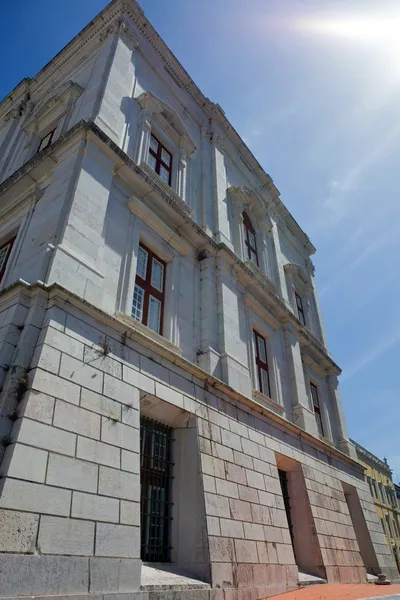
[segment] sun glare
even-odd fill
[[[358,40],[367,44],[377,44],[383,49],[395,50],[400,54],[400,11],[396,14],[390,14],[383,16],[355,16],[324,18],[310,18],[298,19],[296,25],[300,30],[324,36],[333,36],[341,38]]]

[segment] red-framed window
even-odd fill
[[[54,129],[46,134],[41,140],[39,144],[37,152],[39,152],[51,145],[56,129],[55,127]]]
[[[6,243],[0,246],[0,284],[2,280],[3,279],[6,268],[11,252],[13,245],[15,241],[15,237],[6,242]]]
[[[151,133],[148,158],[147,161],[151,168],[160,176],[163,181],[169,185],[171,185],[172,175],[172,155],[160,141]]]
[[[144,245],[140,243],[138,251],[137,268],[131,316],[149,327],[161,335],[162,331],[165,293],[164,294],[165,283],[165,278],[166,264],[160,258]]]
[[[303,325],[306,325],[305,313],[304,311],[303,302],[301,297],[299,294],[295,293],[295,297],[297,312],[299,320],[301,321]]]
[[[259,391],[269,397],[271,397],[270,383],[269,376],[267,353],[266,342],[265,338],[258,333],[257,331],[253,330],[256,353],[256,365],[259,389]]]
[[[245,211],[242,216],[243,216],[244,236],[244,241],[246,249],[247,259],[252,260],[258,267],[258,257],[256,241],[256,235],[251,221],[249,217]]]
[[[318,431],[321,436],[324,436],[324,430],[323,426],[320,406],[318,389],[316,385],[310,382],[310,388],[313,407],[317,424]]]

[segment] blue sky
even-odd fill
[[[398,40],[400,5],[392,0],[269,0],[167,0],[142,0],[141,8],[205,94],[219,104],[278,187],[283,200],[318,249],[314,258],[318,288],[330,351],[343,370],[341,389],[350,435],[379,456],[388,458],[396,477],[400,481],[400,380],[398,376],[400,352],[400,191],[400,44]],[[15,3],[3,2],[0,11],[0,98],[7,94],[24,76],[32,76],[107,4],[102,0],[71,0],[64,2],[21,0]]]

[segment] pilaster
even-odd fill
[[[318,437],[318,432],[314,414],[310,409],[309,401],[305,383],[303,367],[299,342],[296,331],[290,323],[284,323],[284,339],[286,351],[289,377],[291,389],[292,411],[294,423],[309,433]]]
[[[355,447],[349,439],[345,419],[342,402],[339,389],[338,376],[330,369],[327,373],[327,382],[335,420],[335,427],[337,438],[337,445],[342,451],[353,459],[357,460],[357,455]]]

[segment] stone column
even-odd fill
[[[308,395],[306,389],[300,346],[296,329],[289,323],[284,323],[284,337],[291,388],[291,393],[293,420],[295,424],[314,436],[318,437],[318,432],[314,413],[310,410]]]
[[[280,242],[279,238],[278,223],[279,216],[275,213],[271,213],[272,231],[272,235],[274,248],[275,264],[276,271],[277,275],[277,279],[276,283],[279,288],[286,303],[290,305],[289,301],[287,289],[285,273],[283,268],[283,264],[281,258]]]
[[[179,155],[178,177],[177,186],[177,193],[183,200],[187,202],[186,184],[187,180],[187,155],[188,157],[187,151],[185,147],[181,146],[180,148]]]
[[[217,243],[225,243],[229,248],[233,250],[230,228],[228,210],[227,184],[225,163],[224,156],[224,147],[225,141],[223,136],[215,132],[212,135],[212,162],[213,184],[213,204],[214,222],[213,224],[214,238]]]
[[[136,159],[136,163],[139,164],[146,161],[148,153],[150,143],[150,139],[152,124],[151,118],[152,114],[149,110],[143,109],[142,111],[139,130],[139,138],[137,146]]]
[[[327,370],[327,382],[335,420],[334,426],[336,434],[336,442],[339,449],[352,458],[357,459],[356,451],[354,446],[350,441],[348,435],[339,388],[338,378],[336,374],[333,370]]]
[[[310,282],[313,307],[315,311],[315,316],[316,326],[318,330],[318,336],[326,348],[327,346],[327,342],[321,314],[317,291],[314,278],[315,270],[314,264],[312,262],[310,258],[307,262],[307,268],[310,278]]]

